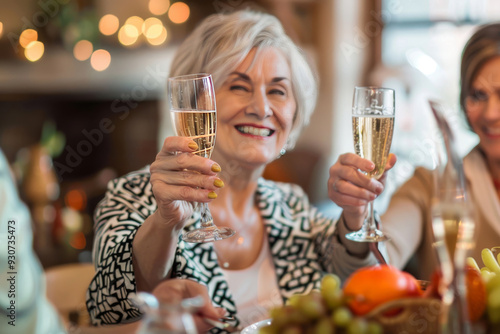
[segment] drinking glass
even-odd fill
[[[373,178],[379,179],[384,172],[391,145],[393,133],[395,113],[395,98],[393,89],[377,87],[355,87],[353,100],[352,115],[354,146],[356,154],[366,159],[371,160],[375,165],[375,169],[367,174]],[[362,228],[358,231],[352,232],[346,235],[348,239],[359,242],[378,242],[390,240],[378,229],[375,223],[373,201],[369,203],[368,215],[363,223]]]
[[[177,136],[184,136],[192,138],[197,144],[199,149],[193,153],[206,158],[210,158],[214,147],[216,135],[216,103],[215,92],[211,75],[209,74],[200,73],[174,77],[168,79],[168,94],[170,102],[170,111],[174,130]],[[213,223],[213,219],[207,203],[200,203],[201,224],[201,228],[184,233],[182,237],[184,241],[197,243],[202,242],[208,242],[220,240],[233,236],[235,231],[227,227],[218,227]]]
[[[454,134],[439,103],[430,100],[430,106],[437,123],[442,139],[436,149],[435,156],[436,167],[434,171],[435,192],[432,209],[432,228],[434,240],[434,246],[438,257],[441,276],[439,290],[442,296],[442,309],[440,315],[440,333],[455,333],[460,334],[472,332],[471,325],[468,321],[468,314],[466,298],[465,266],[467,256],[475,244],[474,235],[475,226],[473,209],[468,201],[465,183],[465,176],[461,158],[457,152]]]

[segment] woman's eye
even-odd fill
[[[470,93],[470,97],[475,100],[478,101],[486,101],[488,98],[488,94],[482,90],[474,90]]]
[[[284,96],[286,95],[285,91],[278,89],[273,89],[268,92],[271,94],[275,94]]]
[[[245,92],[249,90],[244,86],[238,85],[232,85],[231,87],[230,85],[230,90],[238,90],[245,91]]]

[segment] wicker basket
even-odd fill
[[[429,298],[405,298],[386,303],[378,307],[367,315],[367,319],[377,321],[383,328],[385,333],[392,334],[390,333],[420,334],[424,333],[429,334],[439,333],[439,316],[441,308],[441,303],[439,299]],[[388,311],[392,315],[387,315]]]

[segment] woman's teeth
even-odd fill
[[[269,136],[272,132],[272,130],[263,128],[257,128],[249,126],[238,126],[237,129],[238,131],[246,134],[250,134],[252,135],[265,137]]]

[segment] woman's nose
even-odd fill
[[[272,112],[270,102],[268,99],[265,91],[255,90],[252,96],[248,110],[248,112],[256,115],[261,118],[265,118],[271,116]]]

